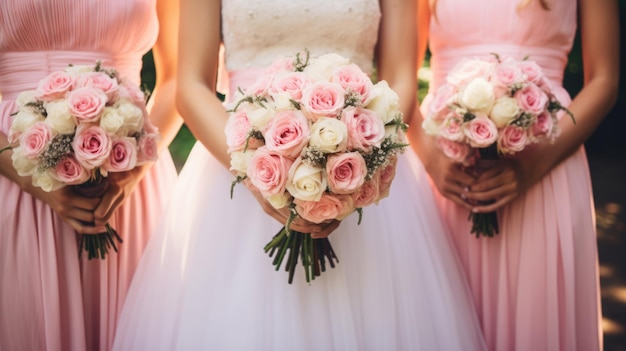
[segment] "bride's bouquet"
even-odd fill
[[[311,59],[306,51],[295,56],[278,58],[247,90],[238,92],[230,106],[230,114],[226,129],[227,141],[231,158],[231,170],[237,173],[233,186],[242,181],[254,191],[258,191],[276,208],[289,207],[291,215],[285,226],[263,249],[271,256],[275,256],[273,263],[278,271],[284,258],[287,257],[286,269],[291,283],[298,260],[302,261],[307,283],[325,271],[326,259],[332,268],[338,260],[328,239],[312,239],[310,235],[290,230],[290,224],[298,216],[315,223],[344,218],[356,211],[361,216],[361,210],[387,196],[395,171],[397,156],[407,146],[404,135],[406,126],[403,122],[397,95],[384,80],[374,84],[360,68],[343,57],[332,53]]]
[[[495,160],[504,157],[510,157],[524,150],[528,145],[544,141],[553,142],[559,133],[558,125],[559,111],[565,111],[573,118],[572,114],[556,99],[544,74],[537,63],[529,59],[517,60],[510,58],[502,58],[494,54],[493,59],[484,60],[476,59],[467,59],[460,62],[446,77],[446,83],[439,88],[434,96],[422,126],[428,134],[437,136],[437,142],[446,156],[467,167],[473,167],[478,173]],[[469,213],[473,223],[472,232],[478,235],[492,236],[499,231],[496,212],[483,214]]]
[[[9,131],[9,145],[2,150],[13,149],[13,165],[20,176],[31,176],[33,184],[47,192],[71,185],[77,193],[89,197],[102,196],[108,185],[107,177],[110,172],[125,172],[157,158],[156,143],[159,137],[157,129],[149,122],[145,105],[146,96],[139,88],[121,79],[115,70],[102,67],[99,62],[91,66],[68,66],[65,70],[53,72],[40,81],[37,88],[20,93],[16,100],[18,108]],[[117,249],[115,241],[123,242],[116,230],[106,223],[105,232],[95,235],[82,235],[80,247],[88,252],[88,258],[105,258],[109,248]]]

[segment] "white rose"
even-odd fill
[[[282,92],[280,93],[275,94],[272,96],[273,100],[273,105],[274,109],[278,111],[285,110],[293,110],[294,106],[291,101],[291,95],[286,92]]]
[[[368,109],[374,111],[379,118],[386,124],[393,120],[398,113],[400,113],[400,105],[399,98],[396,92],[391,89],[386,81],[380,81],[374,85],[374,97],[366,107]]]
[[[518,116],[521,110],[515,98],[507,97],[502,97],[496,101],[492,108],[490,115],[491,118],[498,128],[501,128],[507,125]]]
[[[123,118],[124,122],[122,128],[130,133],[138,132],[142,131],[144,118],[144,113],[142,109],[132,102],[124,99],[117,102],[114,107],[119,115]]]
[[[485,78],[476,78],[467,84],[466,88],[461,92],[460,102],[471,111],[481,111],[488,112],[491,108],[495,100],[495,95],[493,87]]]
[[[28,90],[22,92],[18,94],[15,101],[17,105],[21,108],[23,108],[27,103],[31,103],[36,101],[35,94],[35,90]]]
[[[32,181],[35,186],[42,188],[43,191],[50,192],[56,190],[64,186],[64,183],[61,182],[52,177],[50,173],[48,171],[44,172],[37,172],[32,175]]]
[[[275,109],[269,108],[265,108],[260,106],[254,105],[250,105],[250,108],[246,109],[246,112],[249,120],[252,127],[259,130],[263,130],[269,121],[276,113]]]
[[[439,123],[432,118],[425,118],[422,123],[422,127],[426,133],[426,134],[435,136],[439,135],[439,130],[440,126]]]
[[[72,76],[75,77],[83,73],[94,72],[94,66],[82,65],[72,65],[74,66],[68,66],[64,71]]]
[[[315,167],[308,166],[299,159],[297,159],[292,166],[289,172],[289,176],[286,188],[293,197],[305,201],[319,201],[319,200],[327,187],[327,181],[324,175],[325,171],[322,169]]]
[[[54,130],[60,134],[71,134],[75,131],[76,123],[71,113],[69,107],[66,101],[62,99],[58,99],[50,102],[46,104],[47,115],[46,122]]]
[[[276,209],[280,209],[288,205],[291,201],[291,196],[286,191],[285,193],[273,195],[267,198],[268,202]]]
[[[237,151],[230,154],[231,158],[230,163],[230,170],[236,171],[238,176],[245,176],[247,173],[248,166],[251,160],[254,155],[256,150],[251,150],[249,149],[245,151]]]
[[[460,61],[447,76],[446,81],[450,84],[456,87],[460,87],[473,80],[479,77],[487,77],[493,70],[494,63],[482,60],[470,59]]]
[[[21,147],[17,147],[12,149],[13,152],[11,157],[13,166],[17,172],[19,176],[30,176],[35,173],[39,163],[36,159],[34,160],[26,158],[24,155]]]
[[[338,68],[346,65],[350,63],[349,60],[337,54],[326,54],[316,58],[312,58],[309,65],[304,69],[304,73],[308,75],[313,81],[329,81],[334,71]]]
[[[13,120],[10,129],[10,134],[17,133],[22,133],[30,127],[37,122],[44,120],[44,116],[27,109],[18,111]]]
[[[105,107],[101,116],[100,123],[100,127],[105,131],[112,134],[117,133],[121,129],[124,124],[124,119],[118,112],[116,108],[109,107]]]
[[[324,117],[320,117],[317,122],[312,125],[309,145],[317,147],[324,153],[332,153],[344,151],[347,145],[348,137],[347,125],[341,121],[334,118]]]

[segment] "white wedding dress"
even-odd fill
[[[255,199],[243,185],[236,186],[233,199],[229,197],[232,176],[198,142],[181,172],[173,200],[159,230],[148,245],[133,282],[117,329],[114,350],[459,350],[482,350],[484,345],[466,281],[440,220],[424,170],[413,153],[402,155],[390,196],[375,206],[365,208],[362,223],[357,225],[357,214],[349,216],[329,238],[339,258],[339,264],[307,285],[301,271],[297,271],[293,284],[287,284],[287,272],[275,270],[263,247],[282,226],[265,214]],[[249,84],[256,68],[266,66],[278,55],[290,55],[306,48],[314,55],[335,52],[347,57],[370,73],[380,17],[379,3],[375,0],[288,0],[226,0],[222,2],[223,35],[231,88]]]

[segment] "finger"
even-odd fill
[[[311,233],[311,237],[315,239],[328,237],[335,229],[337,229],[341,222],[335,220],[330,223],[324,227],[323,228],[320,232],[315,232]]]
[[[444,179],[446,182],[450,182],[457,183],[464,187],[472,185],[476,182],[476,177],[466,172],[454,167],[451,171],[447,173]]]
[[[105,232],[105,228],[103,227],[97,226],[93,226],[77,220],[73,219],[66,219],[66,222],[70,224],[75,231],[80,234],[91,235],[99,234]]]
[[[517,186],[516,177],[512,172],[503,172],[492,178],[486,179],[481,180],[471,186],[470,187],[470,192],[474,192],[478,193],[487,191],[502,187],[504,185],[511,185],[515,188]]]
[[[505,168],[501,165],[497,165],[482,172],[479,175],[476,179],[477,181],[478,182],[495,177],[499,175],[503,172]]]
[[[516,195],[517,194],[511,194],[501,198],[493,203],[487,205],[475,206],[472,210],[472,212],[477,213],[487,213],[496,211],[500,209],[508,204],[513,200],[515,199]]]
[[[91,198],[87,197],[77,196],[73,196],[67,201],[71,201],[72,206],[76,208],[82,209],[84,210],[93,211],[97,208],[100,203],[102,199],[103,198],[97,197]]]
[[[96,209],[94,213],[95,217],[95,225],[103,225],[107,223],[110,219],[114,213],[116,209],[120,206],[123,200],[123,196],[118,196],[112,201],[108,198],[106,202],[104,198],[100,206]]]

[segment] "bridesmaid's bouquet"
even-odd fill
[[[494,60],[467,59],[460,62],[446,77],[446,83],[437,90],[422,126],[428,134],[437,136],[437,142],[446,156],[465,166],[472,167],[478,172],[487,165],[502,157],[510,157],[524,150],[528,145],[544,141],[553,142],[559,133],[558,125],[559,111],[564,111],[574,117],[555,97],[545,76],[537,63],[528,59],[518,60],[510,58],[502,58],[494,54]],[[469,213],[473,223],[472,234],[490,236],[499,232],[496,212],[484,214]]]
[[[108,186],[107,177],[110,172],[125,172],[145,163],[155,160],[157,156],[156,143],[159,137],[157,129],[149,122],[145,105],[146,97],[139,88],[122,80],[115,70],[102,67],[99,62],[92,66],[69,66],[65,70],[53,72],[40,81],[36,89],[22,92],[17,98],[18,111],[14,115],[8,138],[10,145],[1,150],[13,149],[13,165],[20,176],[31,176],[33,184],[49,192],[65,186],[72,186],[76,192],[88,197],[102,196]],[[104,258],[111,247],[117,252],[116,240],[121,243],[122,239],[110,225],[106,224],[106,231],[97,235],[82,235],[80,247],[88,252],[88,258]]]
[[[332,268],[338,260],[328,239],[314,239],[308,234],[290,230],[290,224],[298,216],[315,223],[344,218],[356,211],[361,217],[363,208],[375,203],[387,196],[395,171],[397,156],[407,146],[404,135],[407,126],[403,122],[397,95],[384,80],[374,84],[360,68],[343,57],[332,53],[311,59],[306,51],[293,57],[280,57],[245,91],[239,90],[232,103],[226,133],[231,161],[231,170],[237,173],[232,185],[243,182],[254,191],[258,191],[276,208],[289,207],[291,215],[285,226],[263,249],[271,257],[275,255],[273,263],[277,271],[286,256],[290,284],[299,258],[303,264],[307,283],[325,271],[326,259]]]

